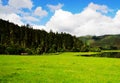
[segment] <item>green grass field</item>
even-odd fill
[[[13,56],[5,55],[1,55],[0,58],[0,83],[119,83],[120,81],[120,59],[116,58],[106,58],[92,57],[88,57],[74,56],[82,53],[73,53],[67,52],[69,53],[64,53],[57,55],[51,54],[40,56],[17,56],[11,55]],[[83,52],[82,54],[84,54]]]

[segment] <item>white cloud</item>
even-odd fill
[[[48,4],[47,6],[53,13],[56,9],[57,10],[61,9],[64,5],[60,3],[57,5],[52,5]]]
[[[7,2],[9,3],[5,5],[1,4],[0,7],[0,18],[6,20],[10,20],[8,21],[14,22],[14,23],[19,25],[29,23],[37,22],[42,18],[36,16],[42,16],[42,17],[47,15],[47,13],[44,9],[43,11],[41,7],[37,7],[36,10],[31,9],[33,6],[33,4],[31,0],[10,0]],[[29,11],[24,11],[24,9],[28,10]],[[34,10],[35,12],[36,15],[34,15]],[[16,18],[16,22],[15,20]]]
[[[118,10],[114,19],[117,23],[118,22],[120,21],[120,10]]]
[[[14,9],[14,8],[7,5],[6,6],[0,5],[0,13],[4,14],[3,13],[7,14],[16,13],[20,11],[16,9]]]
[[[21,17],[16,13],[20,12],[21,12],[21,11],[12,7],[8,5],[3,6],[1,3],[0,8],[0,18],[5,20],[9,20],[9,21],[19,25],[23,25],[24,24],[21,19]]]
[[[31,0],[9,0],[8,4],[13,7],[18,9],[25,8],[31,9],[33,6],[33,4]]]
[[[33,28],[36,29],[46,30],[46,27],[42,25],[33,25]]]
[[[61,10],[57,10],[50,20],[46,25],[46,26],[49,30],[52,29],[54,31],[66,31],[66,32],[70,30],[71,30],[69,26],[73,26],[72,23],[73,25],[73,20],[71,20],[72,16],[72,13],[65,11],[64,11],[60,9]],[[69,21],[68,22],[68,20],[69,20]],[[68,29],[68,27],[69,27],[69,28]]]
[[[15,9],[14,8],[7,5],[6,6],[0,5],[0,19],[9,20],[9,21],[19,25],[22,25],[25,24],[21,21],[21,17],[16,13],[20,11]]]
[[[38,19],[32,16],[27,16],[23,17],[23,20],[30,21],[32,22],[39,21]]]
[[[42,7],[37,7],[34,12],[35,15],[38,16],[42,17],[43,16],[47,16],[48,12],[47,14],[47,11],[43,10]]]
[[[104,5],[100,5],[92,3],[89,4],[82,12],[75,14],[72,13],[68,11],[65,11],[61,9],[63,5],[64,4],[59,4],[55,6],[56,5],[46,5],[52,10],[50,11],[55,11],[53,16],[50,19],[45,25],[46,26],[40,25],[35,25],[34,22],[38,22],[41,18],[42,17],[47,16],[48,12],[42,9],[42,7],[38,7],[34,10],[30,9],[33,7],[33,4],[31,0],[9,0],[9,4],[8,4],[4,6],[1,3],[0,8],[0,18],[4,19],[5,20],[10,20],[8,21],[13,22],[16,24],[21,25],[25,24],[26,22],[33,23],[33,28],[38,29],[44,29],[48,31],[51,30],[61,32],[66,32],[70,33],[74,35],[80,36],[85,35],[96,35],[113,34],[120,34],[120,10],[117,11],[115,17],[113,18],[110,17],[105,15],[106,13],[110,13],[111,9]],[[25,8],[33,10],[28,12],[23,11],[24,7]],[[35,12],[32,12],[33,11]],[[24,20],[24,23],[23,22]]]
[[[120,34],[120,11],[117,12],[115,17],[114,18],[108,17],[110,16],[106,16],[102,13],[106,13],[110,10],[109,9],[107,6],[103,6],[92,3],[90,3],[87,8],[86,8],[81,12],[77,14],[72,14],[71,12],[65,11],[61,9],[55,11],[55,14],[54,14],[46,25],[47,29],[49,30],[51,29],[56,32],[56,31],[61,32],[68,32],[74,35],[80,36],[85,35],[96,35],[113,34]],[[97,11],[99,10],[100,12]],[[93,6],[90,6],[91,5]],[[97,9],[94,9],[95,8]]]
[[[102,13],[108,13],[108,12],[113,10],[109,9],[106,5],[101,5],[95,4],[91,2],[88,6],[87,8],[88,8],[92,9],[96,11],[96,10]]]
[[[14,13],[10,14],[0,14],[0,18],[4,19],[5,20],[9,20],[9,21],[19,25],[23,25],[24,24],[21,20],[21,17]]]

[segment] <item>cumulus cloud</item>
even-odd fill
[[[33,28],[36,29],[47,30],[45,26],[41,25],[33,25]]]
[[[22,18],[24,19],[22,20],[26,20],[32,22],[38,21],[40,20],[32,16],[26,16]]]
[[[120,10],[118,10],[114,19],[114,21],[119,22],[120,20]]]
[[[47,29],[50,29],[48,30],[52,29],[54,31],[58,31],[62,32],[63,31],[67,32],[68,30],[68,32],[72,29],[69,29],[72,28],[68,26],[73,26],[73,22],[75,21],[71,20],[72,16],[72,13],[70,12],[64,11],[61,9],[59,10],[57,10],[53,16],[52,16],[50,20],[46,25]],[[68,22],[68,20],[69,20],[69,21]],[[69,28],[68,28],[68,27],[69,27]]]
[[[70,33],[74,35],[80,36],[87,35],[96,35],[113,34],[120,34],[120,11],[117,12],[114,18],[108,17],[110,16],[106,16],[102,13],[107,13],[109,10],[110,9],[106,6],[105,5],[103,6],[92,3],[90,3],[83,11],[77,14],[72,14],[71,12],[62,10],[63,9],[56,10],[54,15],[53,15],[49,21],[46,25],[46,26],[48,30],[52,29],[54,31],[62,32],[66,32]]]
[[[48,9],[49,7],[51,11],[54,11],[54,14],[50,19],[45,25],[46,26],[40,25],[35,25],[34,23],[37,22],[43,17],[48,15],[48,13],[47,11],[42,9],[42,7],[38,7],[34,10],[32,9],[33,5],[32,1],[30,0],[9,0],[8,4],[6,5],[2,5],[2,2],[0,2],[0,18],[4,19],[5,20],[10,20],[8,21],[13,22],[16,24],[21,25],[25,24],[26,22],[33,23],[32,26],[33,24],[33,28],[38,29],[44,29],[47,31],[53,30],[54,31],[61,32],[65,32],[70,33],[77,36],[90,35],[96,35],[113,34],[120,34],[120,10],[117,11],[115,16],[112,18],[106,15],[106,14],[111,12],[111,8],[110,10],[106,5],[100,5],[92,3],[88,4],[88,6],[83,9],[83,11],[76,14],[74,14],[68,11],[64,11],[63,8],[62,10],[63,4],[53,5],[47,5]],[[22,10],[25,8],[28,10],[33,10],[31,11],[26,11]],[[23,22],[24,20],[24,23]]]
[[[61,9],[64,5],[60,3],[58,5],[54,5],[48,4],[47,6],[53,13],[56,9],[57,10]]]
[[[0,1],[0,18],[5,20],[9,20],[9,21],[19,25],[26,24],[27,23],[38,22],[41,18],[42,17],[47,15],[47,11],[43,10],[42,11],[42,7],[37,7],[35,10],[31,8],[33,8],[33,2],[30,0],[8,0],[8,4],[4,5],[3,5],[1,0]],[[28,11],[24,11],[24,9],[26,10]]]
[[[19,12],[19,10],[15,9],[14,8],[7,5],[6,6],[0,5],[0,13],[4,14],[8,14],[15,13]]]
[[[47,14],[47,11],[43,10],[42,7],[37,7],[34,12],[34,14],[41,17],[42,16],[47,16],[48,12]]]
[[[21,17],[14,13],[10,13],[12,14],[0,14],[0,18],[4,19],[5,20],[9,20],[9,21],[19,25],[23,25],[24,24],[21,20]]]
[[[23,18],[22,16],[23,16],[25,12],[20,9],[24,9],[23,8],[31,9],[33,5],[31,0],[9,0],[8,3],[9,4],[4,5],[3,6],[1,2],[0,9],[0,18],[5,20],[9,20],[9,21],[19,25],[23,25],[25,23],[22,22]]]
[[[91,2],[88,6],[87,8],[94,9],[92,10],[98,11],[102,13],[108,13],[108,12],[113,10],[109,9],[106,5],[101,5],[95,4]]]
[[[31,0],[9,0],[8,4],[13,7],[19,9],[23,8],[27,8],[31,9],[33,6],[33,4]]]

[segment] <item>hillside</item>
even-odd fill
[[[119,34],[117,35],[111,35],[97,36],[87,36],[79,37],[79,39],[83,41],[86,45],[88,45],[92,47],[101,47],[103,49],[120,49],[120,35]]]

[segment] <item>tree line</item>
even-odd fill
[[[83,51],[85,47],[82,41],[78,39],[78,38],[67,33],[59,33],[57,32],[55,33],[51,31],[49,32],[44,31],[46,30],[41,30],[33,29],[30,25],[26,24],[28,25],[19,26],[9,22],[10,21],[5,21],[1,19],[0,20],[0,54],[19,54],[23,53],[34,54],[51,53],[59,52],[72,51]]]

